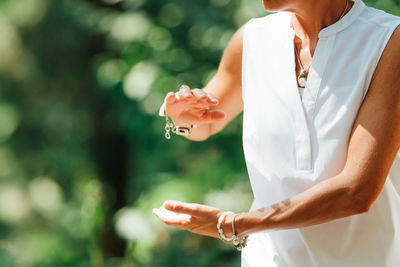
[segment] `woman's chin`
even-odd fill
[[[274,12],[281,11],[284,7],[282,1],[276,0],[263,0],[263,5],[264,9],[270,12]]]

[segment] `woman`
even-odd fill
[[[400,266],[400,119],[400,18],[367,6],[360,0],[264,0],[265,9],[279,12],[260,18],[252,19],[237,31],[225,50],[217,73],[203,90],[183,87],[177,93],[171,92],[166,96],[165,106],[167,115],[171,118],[181,134],[189,133],[186,138],[199,141],[219,132],[243,110],[243,144],[248,172],[254,195],[254,201],[249,212],[238,214],[227,214],[216,208],[198,204],[173,201],[166,201],[161,208],[152,211],[165,223],[207,236],[230,238],[235,231],[237,237],[249,236],[242,243],[242,266]]]

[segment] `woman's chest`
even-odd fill
[[[318,46],[314,57],[306,87],[301,98],[298,91],[293,53],[284,52],[290,50],[290,45],[284,43],[277,51],[281,51],[270,56],[271,63],[263,62],[246,77],[246,94],[244,100],[243,143],[247,159],[251,159],[260,165],[269,166],[276,172],[305,172],[316,173],[318,177],[322,177],[335,174],[343,167],[346,159],[349,136],[366,91],[370,73],[367,69],[361,70],[358,64],[354,64],[354,60],[336,60],[336,51],[334,47],[334,40],[327,40]]]

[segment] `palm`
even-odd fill
[[[195,99],[191,100],[183,100],[177,101],[173,104],[168,105],[168,103],[166,108],[170,117],[176,120],[181,122],[194,123],[202,123],[206,114],[210,111],[211,105],[200,99]]]

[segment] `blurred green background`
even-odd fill
[[[166,93],[177,90],[182,83],[202,89],[215,72],[224,48],[235,30],[250,18],[267,15],[260,0],[168,0],[0,0],[0,266],[240,266],[240,253],[216,239],[196,235],[165,225],[152,214],[151,209],[159,206],[167,199],[201,203],[239,212],[248,211],[252,200],[242,149],[240,116],[218,135],[203,142],[194,142],[175,135],[169,141],[164,138],[164,119],[157,114]],[[364,1],[394,14],[400,15],[400,1],[390,0]]]

